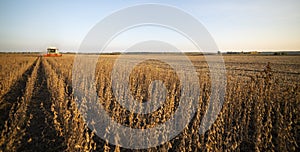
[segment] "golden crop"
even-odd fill
[[[203,134],[199,134],[199,127],[211,96],[211,81],[208,66],[203,56],[188,56],[198,72],[200,91],[199,108],[192,120],[181,133],[171,140],[159,146],[141,150],[131,150],[135,151],[297,151],[299,147],[299,126],[300,119],[299,115],[300,85],[300,56],[224,56],[227,74],[226,97],[221,111],[210,129]],[[74,55],[65,55],[59,58],[48,58],[26,55],[0,54],[0,116],[0,151],[124,151],[129,151],[117,145],[113,145],[97,136],[94,129],[88,128],[84,120],[85,114],[80,112],[76,101],[80,100],[82,109],[92,109],[86,104],[91,100],[88,95],[81,99],[75,98],[72,86],[72,73],[81,71],[73,71]],[[113,92],[111,74],[117,55],[101,55],[97,64],[95,85],[99,101],[113,120],[123,125],[134,128],[150,128],[167,121],[177,109],[181,93],[181,83],[175,71],[167,64],[158,60],[147,60],[134,67],[130,74],[129,80],[132,96],[139,102],[146,102],[151,96],[148,89],[154,80],[160,80],[167,87],[166,100],[162,107],[150,114],[138,114],[128,111],[117,102]],[[131,60],[139,57],[139,55],[128,55],[125,63],[130,64]],[[159,92],[153,92],[154,98],[161,98]],[[124,71],[118,71],[118,77],[124,77]],[[82,80],[80,86],[91,85]],[[176,56],[171,56],[170,60],[176,60]],[[111,128],[105,128],[108,133]]]

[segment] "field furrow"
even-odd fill
[[[30,79],[34,69],[38,63],[38,59],[36,59],[34,63],[27,69],[15,83],[11,86],[9,91],[5,94],[2,97],[0,101],[0,114],[1,112],[0,119],[0,131],[2,131],[5,123],[4,123],[8,118],[9,113],[16,110],[17,106],[12,106],[21,102],[26,90],[26,86],[28,85],[28,80]]]
[[[48,88],[51,93],[52,104],[51,111],[55,114],[54,121],[55,129],[60,130],[60,134],[64,137],[65,141],[64,142],[66,146],[66,150],[71,151],[89,151],[96,146],[92,138],[94,138],[94,135],[91,130],[88,129],[77,107],[78,106],[75,102],[75,100],[73,97],[72,90],[71,86],[67,83],[67,79],[62,74],[57,71],[57,67],[51,65],[47,59],[44,59],[43,62],[45,66],[46,75],[47,79]]]
[[[45,73],[44,64],[40,60],[37,69],[37,75],[36,80],[34,84],[34,89],[30,101],[27,106],[29,107],[27,111],[26,116],[30,118],[30,125],[27,125],[24,138],[18,150],[23,151],[32,151],[33,149],[36,151],[61,151],[65,148],[63,144],[64,138],[59,136],[59,132],[55,129],[53,121],[54,115],[51,109],[52,102],[51,101],[51,95],[48,89],[47,81]]]
[[[0,99],[3,98],[3,95],[7,94],[11,88],[14,88],[16,83],[18,83],[18,81],[24,77],[24,73],[30,69],[36,60],[37,56],[33,55],[15,55],[13,56],[5,54],[0,54]]]
[[[13,104],[9,111],[8,117],[4,124],[3,131],[2,129],[1,136],[0,145],[2,149],[12,151],[16,151],[20,144],[26,134],[25,131],[27,126],[30,125],[30,117],[27,117],[26,114],[28,108],[28,104],[31,99],[35,83],[35,80],[37,76],[37,70],[40,64],[40,60],[36,58],[36,60],[32,66],[24,73],[21,81],[17,81],[20,86],[18,87],[23,87],[22,90],[17,98],[18,101],[13,102]],[[24,80],[27,79],[26,81]],[[6,102],[8,101],[3,101]]]

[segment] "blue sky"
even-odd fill
[[[188,1],[180,0],[163,0],[159,1],[141,0],[116,0],[112,1],[96,0],[75,1],[73,0],[53,0],[49,1],[31,0],[1,0],[0,5],[0,51],[39,51],[43,50],[48,46],[56,46],[63,50],[77,50],[88,31],[98,22],[105,17],[118,10],[134,5],[149,3],[153,3],[164,4],[174,6],[192,15],[200,21],[207,29],[213,37],[220,49],[225,51],[236,50],[258,50],[262,51],[277,50],[300,50],[300,0],[254,0],[250,1],[242,0],[197,0],[192,0]],[[125,39],[130,39],[131,35],[134,37],[134,33],[139,33],[139,29],[134,31],[113,43],[111,49],[122,49],[122,43],[127,43]],[[156,32],[172,39],[175,35],[166,30],[161,30],[153,29],[153,31],[143,34],[147,35]]]

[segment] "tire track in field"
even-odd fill
[[[25,90],[29,77],[31,77],[33,71],[38,61],[38,57],[34,62],[21,76],[11,87],[9,91],[5,94],[3,96],[0,101],[0,131],[1,133],[4,128],[4,122],[8,119],[10,111],[16,111],[16,110],[17,107],[12,106],[22,101],[22,99],[20,99],[24,96],[26,89]]]
[[[35,82],[33,93],[31,99],[28,104],[27,117],[31,117],[30,126],[26,126],[26,132],[25,136],[22,141],[18,151],[63,151],[65,148],[63,144],[64,140],[55,129],[53,122],[53,114],[51,111],[51,95],[48,89],[47,83],[47,79],[43,63],[39,60],[40,63],[38,69],[37,74],[37,78]]]

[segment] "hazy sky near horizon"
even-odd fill
[[[154,3],[174,6],[192,15],[202,23],[213,37],[220,50],[228,51],[233,50],[300,50],[300,0],[254,0],[250,1],[246,0],[191,0],[187,1],[179,0],[118,0],[111,1],[99,0],[50,0],[46,1],[34,0],[0,0],[0,51],[38,51],[43,50],[49,46],[56,46],[63,50],[77,50],[88,31],[97,23],[110,14],[124,8],[135,5],[149,3]],[[110,48],[115,50],[122,49],[122,45],[133,37],[146,37],[156,32],[174,41],[180,41],[180,38],[175,38],[173,34],[168,30],[152,28],[152,31],[148,29],[147,31],[139,29],[128,32],[128,34],[116,40]]]

